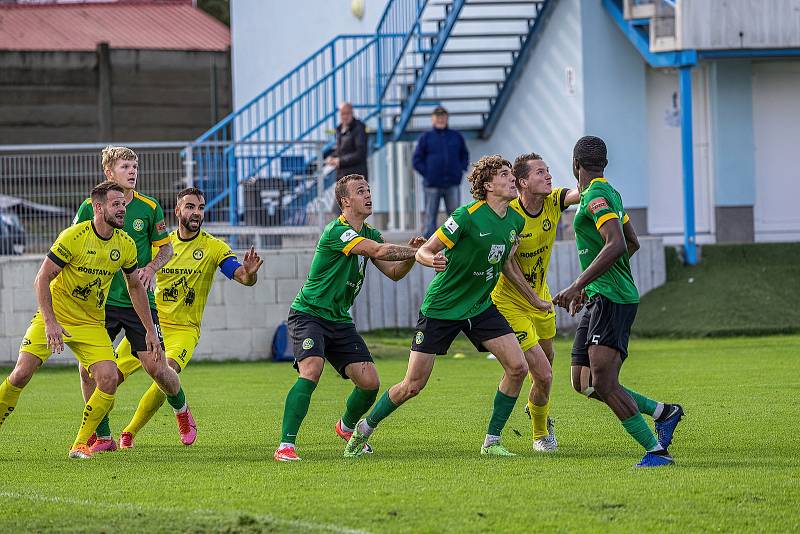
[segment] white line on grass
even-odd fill
[[[333,532],[343,534],[369,534],[368,531],[352,529],[332,524],[282,518],[267,514],[254,514],[244,511],[224,511],[209,509],[196,509],[188,512],[190,514],[197,514],[220,518],[224,517],[235,518],[242,514],[254,519],[280,526],[285,526],[300,529]],[[55,503],[60,504],[110,508],[143,513],[148,511],[168,513],[175,513],[185,515],[187,511],[183,509],[126,503],[103,502],[46,495],[35,493],[28,493],[0,492],[0,497]]]

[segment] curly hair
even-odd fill
[[[512,173],[514,176],[516,185],[519,189],[521,187],[520,182],[521,179],[527,179],[530,169],[528,165],[528,161],[543,160],[542,156],[532,151],[531,153],[519,155],[514,161],[512,169]]]
[[[580,166],[590,172],[601,173],[603,172],[608,163],[607,158],[607,148],[605,143],[601,138],[594,136],[584,136],[576,142],[573,152],[573,158],[578,162]]]
[[[494,155],[490,156],[483,156],[476,162],[472,164],[473,168],[467,179],[471,184],[471,193],[474,199],[479,200],[485,200],[486,196],[485,184],[491,181],[494,175],[498,173],[503,166],[511,168],[511,163],[499,155]]]

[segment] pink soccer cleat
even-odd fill
[[[86,445],[89,447],[92,447],[97,440],[97,434],[95,433],[93,433],[89,438]]]
[[[284,447],[276,450],[274,454],[274,460],[281,462],[285,462],[300,461],[302,458],[298,457],[293,447]]]
[[[127,449],[135,447],[133,441],[134,439],[134,435],[128,432],[122,432],[120,436],[119,447],[122,449]]]
[[[180,434],[181,442],[187,446],[192,445],[196,439],[197,433],[196,424],[187,405],[186,410],[176,414]]]
[[[84,444],[79,444],[71,449],[69,453],[69,458],[82,459],[92,459],[92,452],[88,446]]]
[[[96,439],[94,443],[90,447],[91,452],[94,453],[112,452],[117,450],[117,444],[113,438],[100,438]]]

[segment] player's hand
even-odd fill
[[[434,255],[433,260],[433,267],[436,272],[441,272],[445,270],[447,266],[447,260],[443,252],[441,251]]]
[[[153,362],[159,362],[164,356],[162,347],[158,336],[154,331],[148,330],[145,335],[145,339],[147,351],[153,354]]]
[[[585,298],[585,294],[583,290],[573,285],[570,285],[555,296],[552,302],[556,305],[565,309],[573,316],[583,307],[583,303]]]
[[[531,302],[531,303],[535,308],[544,312],[549,313],[553,310],[553,303],[546,300],[543,300],[537,297],[536,300]]]
[[[71,335],[56,321],[49,323],[45,323],[45,330],[48,346],[54,354],[61,354],[64,349],[64,336],[71,337]]]
[[[426,241],[427,240],[423,237],[419,236],[414,236],[416,237],[413,237],[409,240],[408,245],[412,248],[417,249],[423,245]]]
[[[251,275],[256,274],[259,269],[264,261],[258,254],[255,250],[253,245],[251,248],[245,252],[242,264],[247,275]]]
[[[137,273],[138,278],[143,287],[148,291],[155,291],[155,273],[153,269],[148,265],[143,268],[138,270]]]

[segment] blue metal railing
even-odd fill
[[[336,111],[339,101],[351,102],[362,120],[376,119],[377,145],[383,146],[383,129],[382,116],[384,96],[405,50],[420,32],[420,19],[428,0],[390,0],[373,35],[340,35],[328,42],[287,74],[201,136],[189,146],[193,167],[190,171],[196,184],[206,191],[210,218],[218,220],[223,218],[220,211],[225,210],[229,224],[239,223],[238,188],[243,181],[260,176],[277,176],[283,174],[279,168],[282,156],[308,156],[295,153],[298,141],[329,141],[336,124]]]

